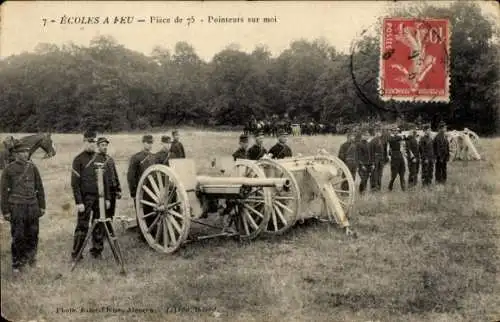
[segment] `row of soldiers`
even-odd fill
[[[371,191],[380,191],[384,165],[390,161],[391,177],[388,188],[392,192],[395,180],[399,177],[401,189],[406,191],[405,177],[406,167],[409,167],[408,184],[410,188],[416,186],[418,179],[418,174],[421,166],[422,186],[430,186],[434,173],[436,183],[444,184],[447,179],[447,163],[449,159],[450,148],[446,135],[446,124],[439,123],[439,133],[432,139],[430,126],[424,126],[424,136],[418,141],[416,127],[408,137],[403,136],[398,128],[393,128],[390,133],[383,133],[381,128],[376,128],[374,137],[370,140],[367,132],[361,132],[356,135],[349,133],[346,141],[340,148],[338,157],[346,164],[354,179],[359,172],[360,182],[359,190],[362,194],[366,189],[370,179]],[[402,150],[403,141],[405,145],[405,154]],[[346,182],[343,189],[347,189]]]
[[[258,132],[255,136],[255,143],[252,147],[248,148],[249,142],[249,138],[247,134],[242,134],[239,139],[239,147],[232,155],[235,161],[238,159],[243,159],[258,160],[267,154],[271,154],[273,158],[280,159],[292,156],[292,152],[291,148],[287,144],[287,133],[284,131],[279,131],[277,137],[278,135],[278,141],[269,151],[263,146],[263,142],[264,138],[263,132]]]

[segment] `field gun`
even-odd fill
[[[190,159],[171,159],[170,166],[160,165],[153,165],[146,169],[140,179],[135,200],[136,206],[136,216],[139,227],[148,244],[157,251],[165,253],[175,252],[185,242],[223,236],[236,236],[242,239],[254,239],[266,228],[272,211],[272,196],[281,192],[292,193],[290,181],[286,178],[268,178],[260,168],[253,162],[244,160],[237,161],[230,170],[221,176],[197,176],[194,161]],[[198,236],[188,236],[192,222],[220,230],[220,233]],[[218,220],[223,223],[219,227],[213,223]]]

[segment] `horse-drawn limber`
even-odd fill
[[[256,161],[221,158],[212,162],[213,176],[197,175],[194,162],[190,159],[170,159],[170,166],[158,165],[151,166],[141,175],[135,200],[137,223],[148,244],[158,252],[169,253],[175,252],[185,242],[220,236],[237,236],[242,239],[252,240],[262,233],[269,235],[282,234],[299,221],[313,218],[338,224],[350,235],[348,216],[353,210],[355,193],[354,180],[345,164],[337,158],[324,153],[314,156],[289,158],[278,160],[266,158]],[[194,237],[190,235],[190,226],[194,223],[220,229],[219,233]],[[213,224],[214,220],[223,223],[219,227]]]

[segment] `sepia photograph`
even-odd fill
[[[0,5],[0,251],[2,321],[29,322],[76,321],[344,321],[349,322],[500,321],[500,5],[495,1],[6,1]]]

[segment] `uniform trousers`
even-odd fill
[[[395,154],[391,160],[391,177],[388,189],[392,191],[394,182],[397,177],[399,176],[400,184],[402,190],[405,191],[405,179],[404,177],[406,169],[405,168],[405,163],[403,157]]]
[[[11,214],[11,232],[12,242],[11,247],[12,263],[12,267],[16,269],[23,267],[26,263],[33,265],[36,261],[37,248],[38,244],[39,222],[39,217],[42,215],[40,209],[36,203],[34,204],[10,204]]]
[[[408,167],[409,171],[408,182],[408,186],[410,187],[415,187],[418,181],[418,177],[419,167],[420,165],[418,161],[412,162],[412,161],[408,159]]]
[[[383,173],[384,164],[384,160],[376,160],[374,163],[374,167],[372,173],[370,177],[370,183],[372,191],[380,191],[381,189],[381,185]]]
[[[441,159],[437,159],[436,161],[435,170],[435,177],[436,183],[446,183],[447,179],[447,163],[445,160]]]
[[[422,179],[422,184],[423,186],[427,186],[431,184],[433,176],[434,164],[433,160],[424,160],[426,159],[422,160],[422,175],[421,173]]]

